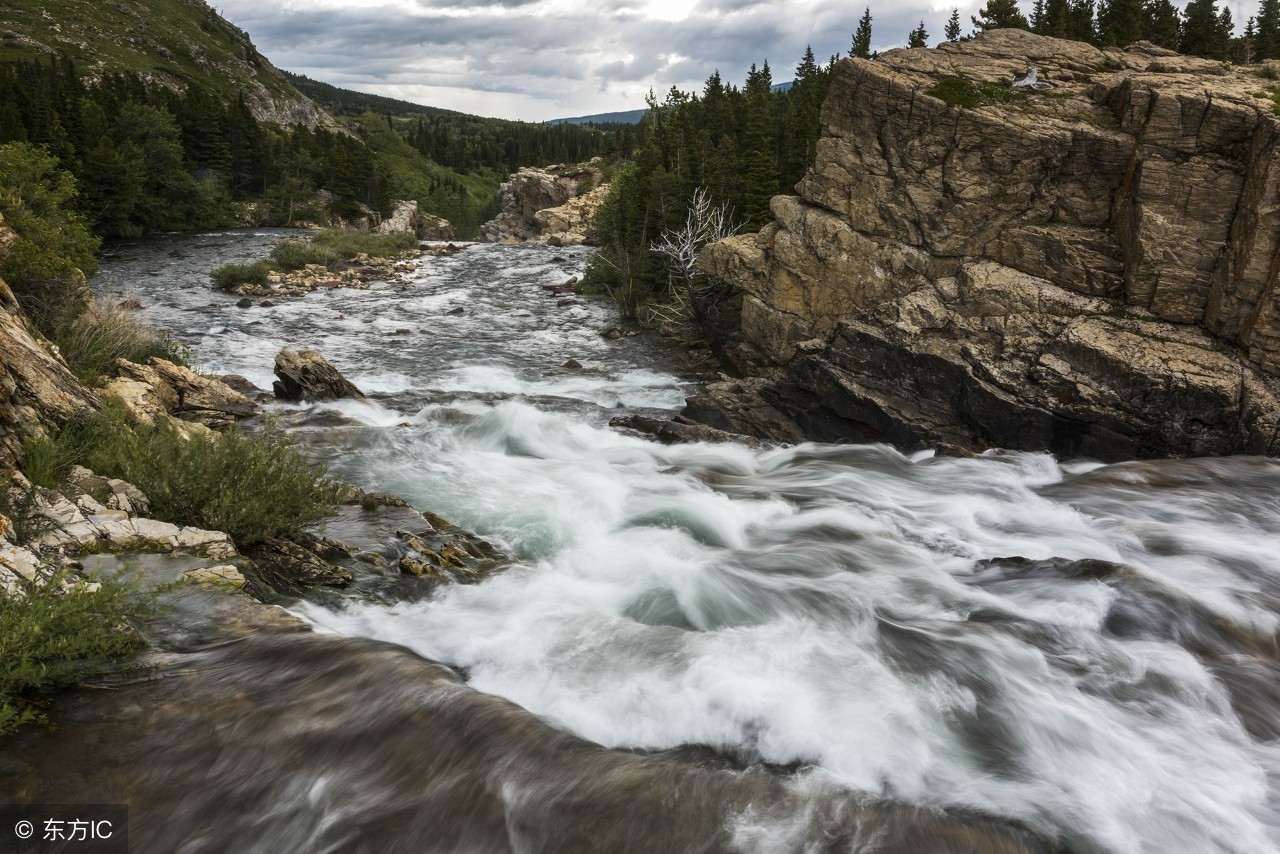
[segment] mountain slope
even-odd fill
[[[6,0],[0,4],[0,61],[65,55],[90,74],[130,72],[179,92],[193,82],[231,101],[241,92],[257,120],[286,124],[300,123],[310,127],[330,123],[327,117],[254,47],[247,33],[231,24],[200,0]]]

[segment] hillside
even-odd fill
[[[66,56],[87,74],[131,72],[179,93],[194,84],[214,92],[227,101],[234,101],[241,91],[256,120],[288,124],[300,123],[312,128],[329,122],[255,47],[247,34],[224,19],[202,0],[114,0],[108,4],[88,0],[6,0],[0,7],[0,62]]]
[[[335,116],[342,118],[358,118],[369,112],[391,118],[393,126],[408,140],[411,147],[440,165],[464,174],[496,173],[491,177],[502,179],[522,167],[584,161],[596,156],[627,149],[625,132],[621,140],[601,129],[483,117],[345,89],[286,72],[285,77],[300,91]]]

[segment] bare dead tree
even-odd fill
[[[700,187],[695,190],[683,225],[675,229],[667,229],[649,249],[667,260],[669,303],[650,307],[650,313],[655,320],[694,333],[695,337],[704,337],[711,328],[723,302],[732,295],[733,289],[725,283],[701,273],[696,268],[698,253],[707,245],[736,234],[743,224],[734,222],[732,209],[724,204],[713,204],[706,189]]]

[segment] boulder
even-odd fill
[[[364,399],[364,394],[325,359],[313,350],[307,349],[296,351],[285,349],[276,356],[274,370],[278,380],[272,384],[274,393],[278,399],[293,401],[320,401],[347,398]]]
[[[418,202],[414,200],[393,202],[393,209],[391,215],[380,221],[376,228],[376,232],[382,234],[409,233],[420,235],[421,222]]]
[[[557,245],[585,242],[590,229],[590,220],[603,201],[607,188],[598,186],[604,173],[593,163],[579,165],[574,164],[543,167],[526,167],[513,174],[499,189],[500,214],[481,226],[482,239],[488,242],[521,242],[532,241],[547,244],[554,235]]]
[[[103,395],[121,400],[134,416],[149,423],[158,415],[168,415],[215,429],[224,429],[259,412],[257,404],[219,379],[203,376],[167,360],[153,357],[143,366],[120,358],[115,365],[116,377],[103,390]]]

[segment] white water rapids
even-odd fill
[[[373,397],[370,401],[281,409],[340,474],[471,528],[520,559],[517,566],[475,585],[446,587],[424,602],[330,608],[303,603],[297,609],[324,629],[394,642],[465,672],[470,686],[511,700],[564,729],[608,747],[653,750],[703,744],[747,763],[768,763],[805,785],[840,785],[912,803],[965,807],[1015,821],[1075,852],[1280,852],[1280,672],[1275,645],[1280,622],[1280,462],[1255,458],[1127,463],[1062,462],[1044,454],[991,452],[974,460],[903,454],[889,447],[813,445],[763,450],[730,445],[663,446],[607,428],[610,414],[677,410],[689,388],[645,337],[605,342],[597,333],[615,318],[603,297],[562,305],[539,290],[581,269],[586,251],[473,245],[453,258],[425,258],[412,288],[317,293],[270,309],[240,310],[196,280],[146,280],[137,271],[171,247],[151,241],[108,259],[99,289],[128,290],[150,306],[145,313],[192,343],[200,366],[269,384],[272,356],[282,346],[314,346]],[[178,243],[196,271],[220,248]],[[557,367],[570,356],[587,366],[581,373]],[[741,839],[761,839],[747,822]]]

